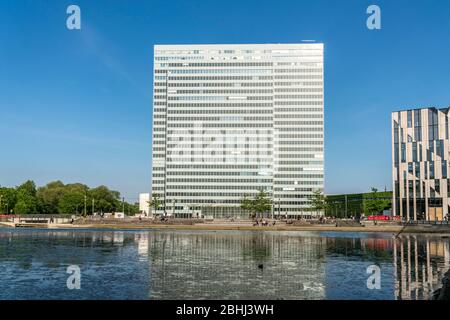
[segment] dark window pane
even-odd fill
[[[398,143],[395,143],[394,146],[394,163],[397,168],[399,161],[399,147]]]
[[[413,162],[416,162],[417,160],[417,144],[418,143],[414,142],[412,144],[412,158]]]
[[[414,137],[416,141],[420,141],[422,140],[421,137],[421,127],[415,127],[414,130]]]
[[[442,178],[446,179],[447,177],[447,161],[445,160],[443,161],[442,162]]]
[[[434,179],[435,177],[435,171],[434,162],[432,161],[429,162],[430,168],[430,179]]]
[[[408,164],[408,173],[412,175],[413,173],[413,164],[414,163],[410,162]]]
[[[402,143],[401,146],[401,160],[403,163],[406,162],[406,147],[405,143]]]
[[[415,162],[415,176],[418,178],[420,178],[420,164],[419,162]]]
[[[421,125],[421,115],[420,110],[414,110],[414,126],[416,127],[420,127]]]

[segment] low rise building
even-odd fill
[[[147,217],[149,214],[149,206],[150,194],[148,193],[140,193],[139,196],[139,209],[140,213],[144,213]]]

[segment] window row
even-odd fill
[[[286,80],[307,79],[322,79],[323,77],[323,75],[278,75],[273,77],[276,80],[282,80],[282,79]]]
[[[296,165],[300,166],[305,165],[322,165],[323,163],[323,161],[319,160],[314,160],[312,161],[276,161],[276,164],[279,165]]]
[[[287,82],[274,82],[273,84],[276,86],[314,86],[323,87],[323,82],[319,81],[313,82],[298,82],[291,81]]]
[[[306,105],[310,106],[317,105],[323,105],[323,102],[321,101],[274,101],[274,104],[277,106],[281,105],[285,106],[292,105]]]
[[[218,191],[216,192],[166,192],[166,197],[234,197],[241,198],[245,196],[251,196],[255,195],[255,191],[248,191],[247,193],[239,192],[224,192]],[[293,194],[289,195],[285,194],[279,196],[284,199],[294,198],[297,199],[307,199],[311,198],[311,195],[297,194]],[[295,202],[297,204],[305,204],[310,203],[305,201]],[[170,206],[170,202],[169,203]]]
[[[244,136],[246,137],[250,135],[254,135],[258,137],[266,136],[271,137],[272,135],[272,129],[264,130],[250,128],[248,129],[233,129],[229,130],[225,129],[219,130],[213,129],[209,129],[200,128],[196,129],[191,129],[187,130],[183,129],[175,130],[168,130],[167,134],[169,135],[168,138],[169,142],[172,138],[171,135],[175,135],[177,140],[181,137],[186,136],[186,134],[193,135],[198,134],[203,136],[208,135],[212,135],[211,139],[218,136],[216,135],[229,136]]]
[[[276,174],[275,173],[274,178],[298,178],[309,179],[307,178],[314,179],[318,179],[323,178],[323,174]]]
[[[206,63],[170,63],[169,62],[168,67],[222,67],[235,66],[240,67],[259,66],[271,66],[274,64],[271,62],[232,62],[218,63],[216,62],[212,63],[208,62]]]
[[[313,73],[318,72],[316,73],[320,73],[324,70],[321,68],[300,68],[302,69],[297,68],[293,68],[291,69],[274,69],[274,72],[277,73]]]
[[[259,93],[271,94],[273,93],[273,89],[252,89],[242,90],[238,89],[230,90],[211,90],[205,89],[203,90],[177,90],[173,93],[180,94],[248,94],[261,94]],[[170,90],[169,93],[172,93]]]
[[[290,126],[307,125],[323,125],[323,121],[303,121],[295,120],[293,121],[275,121],[273,122],[275,126]]]
[[[323,88],[276,88],[274,89],[276,93],[289,92],[322,92],[323,90]]]
[[[180,156],[178,157],[187,156],[195,156],[214,157],[219,158],[224,157],[228,157],[232,159],[243,158],[249,158],[246,156],[271,156],[272,152],[270,147],[264,148],[261,147],[258,149],[250,151],[242,151],[238,154],[235,153],[237,148],[222,146],[219,150],[218,145],[214,149],[205,147],[204,149],[201,148],[193,150],[190,148],[182,149],[184,148],[176,148],[173,152],[171,148],[167,153],[168,156]]]
[[[167,187],[167,189],[174,190],[251,190],[255,187],[251,186],[247,186],[239,184],[240,185],[218,185],[220,186],[212,185],[171,185]]]
[[[170,76],[169,75],[168,80],[174,81],[203,80],[273,80],[273,76]],[[165,80],[165,76],[163,79],[158,79],[158,75],[154,78],[157,80]]]
[[[316,145],[323,145],[323,140],[318,141],[308,140],[293,140],[289,141],[278,141],[278,145]]]
[[[273,117],[271,116],[252,116],[254,117],[248,116],[231,116],[213,117],[215,116],[205,117],[200,116],[192,117],[189,116],[175,117],[170,116],[166,118],[169,121],[272,121]]]
[[[238,127],[259,128],[271,128],[273,127],[272,123],[250,123],[252,124],[244,123],[245,124],[239,123],[202,123],[201,126],[207,128],[223,128]],[[168,123],[167,126],[169,128],[181,127],[186,128],[190,128],[196,126],[197,126],[197,124],[191,123]]]
[[[168,171],[166,176],[267,176],[270,174],[260,174],[259,172],[229,171],[231,172],[223,171],[219,171],[221,172],[215,171]]]
[[[191,101],[214,100],[218,101],[233,100],[273,100],[273,96],[243,96],[239,97],[227,96],[169,96],[168,99],[170,101]]]
[[[303,132],[301,131],[311,132],[316,131],[323,132],[323,127],[280,127],[275,129],[278,131],[283,132],[295,131],[293,132]]]
[[[240,83],[232,82],[216,83],[218,82],[209,82],[203,83],[205,82],[196,83],[190,82],[172,83],[172,82],[167,84],[168,87],[271,87],[274,85],[270,82],[244,82]],[[160,84],[163,85],[167,85],[164,83]],[[154,86],[157,86],[156,82]]]
[[[321,95],[274,95],[274,98],[277,99],[305,99],[309,98],[314,99],[322,99],[323,97],[323,95],[319,94]]]
[[[175,103],[169,103],[168,106],[169,110],[171,108],[179,107],[188,108],[202,108],[215,107],[213,108],[224,107],[228,108],[239,107],[246,108],[256,107],[259,109],[261,109],[265,107],[270,108],[268,107],[273,107],[273,103],[262,102],[260,103],[249,102],[241,103],[235,103],[232,102],[228,103]]]
[[[206,178],[167,178],[166,181],[168,183],[223,183],[260,183],[258,184],[265,183],[272,184],[272,179],[255,178],[253,179],[244,178],[238,179],[229,178],[225,179],[219,178],[210,178],[212,179]]]
[[[199,109],[195,110],[177,109],[169,109],[168,111],[167,109],[167,114],[206,114],[204,115],[213,114],[272,114],[274,110],[270,109],[222,109],[224,110],[216,109]],[[155,111],[156,113],[156,108]]]
[[[287,118],[294,119],[313,118],[317,118],[321,119],[323,118],[323,114],[304,114],[300,113],[292,114],[283,114],[278,113],[274,114],[274,116],[275,119],[283,119]]]
[[[167,169],[234,169],[238,170],[243,169],[253,169],[264,170],[268,170],[272,167],[270,166],[254,165],[246,165],[242,164],[238,165],[231,164],[223,165],[219,165],[213,164],[215,165],[205,164],[198,165],[192,164],[189,164],[185,165],[167,165]]]

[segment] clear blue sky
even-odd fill
[[[57,179],[67,182],[83,182],[91,186],[104,184],[118,190],[130,200],[135,200],[139,192],[148,191],[150,183],[152,83],[152,50],[154,44],[225,43],[272,43],[299,42],[304,39],[314,39],[325,43],[326,193],[365,192],[372,186],[391,189],[390,111],[407,107],[434,106],[441,107],[450,106],[450,2],[446,0],[422,1],[335,0],[323,1],[277,0],[178,1],[60,0],[1,0],[0,8],[0,185],[13,186],[31,178],[39,185]],[[382,11],[382,31],[371,31],[366,28],[366,8],[371,4],[378,4]],[[66,29],[66,7],[74,3],[81,7],[82,28],[79,32]]]

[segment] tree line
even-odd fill
[[[332,196],[330,197],[325,195],[321,189],[313,190],[313,193],[309,199],[309,205],[304,210],[304,212],[315,212],[321,215],[341,217],[341,218],[345,217],[345,211],[343,207],[345,204],[342,200],[338,201]],[[386,192],[380,194],[376,188],[371,188],[371,192],[367,194],[363,195],[363,199],[359,200],[358,210],[352,214],[358,218],[363,214],[370,215],[375,215],[380,213],[384,210],[391,208],[391,200],[385,200]],[[268,193],[262,190],[255,196],[250,198],[244,197],[241,201],[240,207],[249,213],[252,218],[260,217],[272,210],[273,202]]]
[[[363,214],[367,216],[381,214],[384,210],[388,210],[392,208],[392,192],[379,192],[377,188],[372,187],[370,193],[329,196],[325,196],[318,193],[315,193],[313,197],[313,206],[316,208],[325,212],[326,216],[333,216],[343,218],[354,216],[358,218]]]
[[[86,184],[78,183],[65,184],[60,181],[54,181],[38,188],[33,181],[29,180],[16,187],[0,187],[0,214],[73,214],[80,215],[96,213],[125,212],[125,214],[133,215],[139,212],[139,205],[122,201],[118,191],[111,190],[107,187],[102,185],[94,188],[89,188]]]

